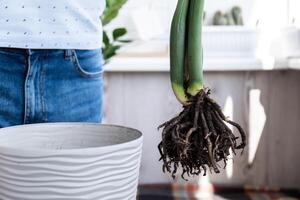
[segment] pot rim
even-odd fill
[[[28,127],[51,126],[96,126],[113,127],[130,130],[137,133],[139,135],[135,139],[117,144],[109,145],[98,147],[75,148],[73,149],[53,149],[31,148],[13,147],[2,145],[0,143],[0,154],[10,154],[15,155],[20,154],[25,155],[23,154],[34,156],[33,154],[37,155],[35,156],[48,154],[49,155],[79,155],[93,154],[102,153],[107,151],[111,151],[111,149],[120,149],[125,148],[128,146],[141,146],[143,141],[143,136],[142,132],[138,130],[133,128],[120,125],[108,124],[95,123],[89,122],[56,122],[52,123],[40,123],[30,124],[16,125],[8,127],[2,128],[0,130],[0,134],[4,134],[7,130],[18,129],[23,126],[24,128]]]

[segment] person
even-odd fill
[[[0,0],[0,124],[0,128],[22,124],[53,122],[93,122],[100,123],[102,116],[102,99],[103,65],[101,48],[102,40],[102,28],[100,17],[105,7],[105,0],[6,0]]]

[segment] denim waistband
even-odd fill
[[[30,49],[14,48],[0,47],[0,51],[3,51],[15,54],[26,55],[30,55],[37,54],[41,55],[50,54],[64,53],[65,54],[70,55],[72,51],[71,49]]]

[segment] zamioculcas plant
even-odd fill
[[[183,174],[192,175],[199,175],[203,169],[205,176],[207,169],[219,173],[218,161],[224,161],[225,165],[231,149],[235,155],[237,149],[244,149],[246,142],[246,136],[241,126],[225,117],[220,107],[214,100],[209,97],[210,90],[204,87],[203,78],[203,64],[202,33],[203,12],[204,0],[178,0],[178,2],[171,26],[170,47],[170,72],[172,88],[176,97],[183,106],[182,113],[159,126],[159,128],[163,128],[162,135],[162,141],[159,143],[158,148],[161,156],[159,160],[163,160],[163,171],[169,171],[174,179],[179,166],[183,167],[181,177],[186,180]],[[240,134],[241,141],[238,145],[238,139],[228,127],[226,123],[230,124],[237,128]]]

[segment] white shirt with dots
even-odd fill
[[[100,19],[100,17],[105,7],[105,0],[0,0],[0,47],[5,47],[33,49],[92,49],[101,48],[102,42],[102,25]]]

